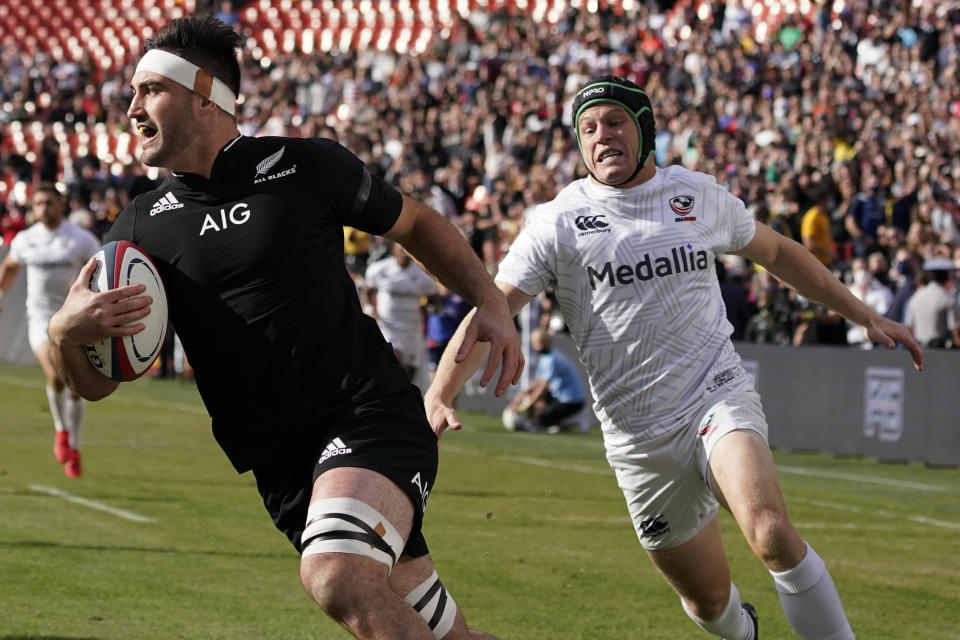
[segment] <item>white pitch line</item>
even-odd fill
[[[941,493],[951,491],[948,487],[940,485],[890,479],[881,477],[852,474],[811,469],[787,465],[778,465],[777,469],[781,472],[820,478],[826,478],[896,487],[898,488]],[[529,457],[498,455],[492,455],[491,457],[538,466],[567,470],[599,475],[608,475],[612,472],[608,469],[602,470],[592,467],[559,463],[544,459]],[[478,450],[469,449],[454,445],[443,445],[443,449],[456,453],[467,455],[485,455]]]
[[[933,492],[948,492],[952,490],[946,486],[897,480],[887,478],[844,473],[810,469],[786,465],[778,465],[777,469],[782,472],[813,477],[826,478],[887,486]]]
[[[106,403],[119,403],[173,410],[205,416],[209,414],[200,402],[195,404],[178,402],[172,402],[147,398],[137,398],[129,397],[123,394],[119,394],[110,396],[102,401]],[[43,389],[45,385],[42,381],[24,380],[0,375],[0,384],[5,384],[27,388]]]
[[[830,502],[818,500],[811,500],[800,498],[792,498],[790,502],[797,502],[806,504],[817,507],[824,508],[853,513],[865,513],[870,515],[893,519],[901,519],[902,516],[892,511],[881,509],[872,509],[846,504]],[[921,524],[956,530],[960,530],[960,522],[946,521],[922,516],[915,515],[906,517],[907,520]]]
[[[32,484],[28,487],[32,490],[61,498],[70,502],[98,510],[129,520],[137,522],[155,522],[155,519],[112,507],[103,503],[87,499],[62,490],[42,485]]]
[[[539,458],[515,456],[493,455],[494,458],[536,466],[540,466],[552,469],[572,471],[596,475],[612,475],[612,471],[608,468],[602,469],[582,465],[559,463],[549,460]],[[443,450],[464,455],[481,456],[487,455],[478,450],[465,448],[454,445],[443,445]]]

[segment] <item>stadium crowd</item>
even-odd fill
[[[531,207],[550,199],[571,180],[585,175],[570,128],[569,102],[575,90],[593,75],[615,72],[643,86],[654,104],[657,130],[657,165],[679,164],[712,175],[743,201],[755,217],[803,244],[877,310],[906,323],[907,300],[932,278],[957,301],[956,269],[960,267],[960,3],[928,0],[850,0],[820,3],[809,15],[787,14],[764,39],[754,37],[752,14],[737,1],[636,3],[630,10],[610,6],[594,13],[571,8],[554,24],[505,10],[460,18],[420,56],[375,49],[245,58],[239,121],[245,135],[332,136],[388,181],[427,202],[457,224],[493,273]],[[116,130],[130,129],[125,114],[134,59],[121,73],[103,77],[89,61],[76,63],[15,49],[4,38],[0,56],[5,72],[0,82],[0,177],[11,186],[0,204],[4,243],[28,223],[25,193],[41,179],[66,184],[73,218],[101,236],[127,201],[153,184],[135,158],[122,166],[90,154],[63,165],[51,127],[104,124]],[[857,328],[787,290],[761,270],[731,256],[719,269],[735,339],[782,344],[830,343],[869,346]],[[377,241],[346,233],[348,264],[362,290],[365,265],[389,253]],[[5,144],[14,123],[42,122],[47,134],[28,159]],[[958,346],[955,331],[923,341],[929,346]],[[544,325],[559,329],[547,296],[542,301]],[[245,30],[241,10],[224,8],[237,30]]]

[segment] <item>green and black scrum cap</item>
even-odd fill
[[[641,88],[634,83],[621,77],[613,75],[605,75],[592,80],[577,93],[572,104],[573,122],[578,145],[580,147],[580,139],[578,123],[580,116],[585,109],[604,103],[616,104],[627,110],[632,116],[638,128],[640,144],[637,160],[639,167],[643,167],[655,147],[655,124],[651,102]]]

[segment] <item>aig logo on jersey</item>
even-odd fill
[[[251,216],[251,212],[247,203],[240,202],[234,205],[228,210],[222,207],[219,212],[206,214],[199,234],[202,237],[206,232],[211,231],[216,232],[224,230],[231,226],[238,226],[247,222]]]
[[[675,222],[693,221],[697,220],[695,216],[690,215],[694,206],[695,200],[694,196],[684,195],[673,197],[669,202],[670,208],[677,216]]]
[[[296,172],[296,164],[284,170],[271,174],[269,172],[283,157],[285,150],[285,145],[280,150],[263,159],[257,166],[255,176],[253,182],[257,184],[291,175]]]
[[[610,233],[609,223],[605,221],[605,215],[600,214],[596,215],[589,215],[579,216],[575,219],[574,224],[581,232],[577,233],[577,237],[581,237],[601,233]]]

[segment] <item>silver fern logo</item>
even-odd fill
[[[280,161],[285,151],[285,146],[278,151],[267,157],[259,163],[256,168],[257,170],[255,178],[264,175]]]
[[[286,169],[269,175],[269,171],[275,167],[283,157],[285,150],[285,146],[278,151],[263,159],[256,167],[256,172],[253,183],[257,184],[291,175],[296,173],[297,164],[295,164]]]

